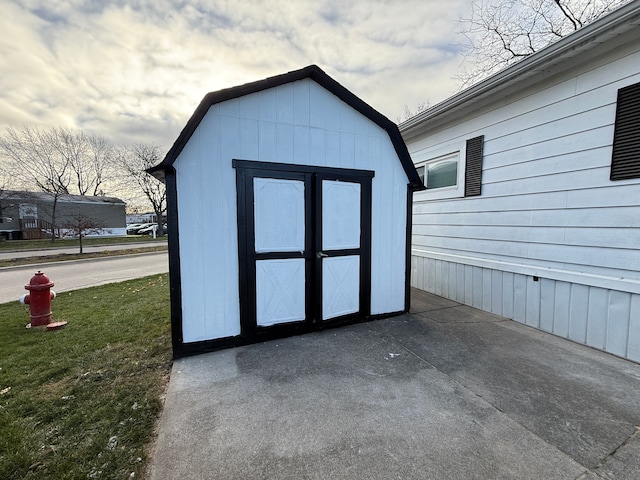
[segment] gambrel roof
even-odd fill
[[[229,100],[308,78],[312,80],[382,128],[387,132],[409,181],[409,186],[415,189],[423,188],[404,142],[396,124],[380,113],[326,74],[318,65],[311,65],[304,68],[250,83],[209,93],[202,100],[162,162],[147,171],[159,179],[163,181],[165,170],[171,167],[212,105]]]

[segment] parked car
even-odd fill
[[[127,224],[126,229],[127,234],[132,234],[144,224],[138,223],[134,223],[136,224]]]
[[[132,235],[139,234],[140,230],[143,229],[150,227],[154,224],[151,223],[143,223],[139,224],[134,224],[127,227],[127,233],[128,235]]]
[[[158,228],[156,223],[151,223],[153,224],[148,224],[144,227],[137,230],[137,234],[139,235],[152,234],[153,232],[154,227]]]
[[[150,226],[138,230],[136,234],[143,235],[152,235],[153,233],[153,228],[156,227],[157,229],[157,224],[153,223],[155,224],[148,225]],[[167,224],[163,224],[163,233],[166,234],[167,232]]]

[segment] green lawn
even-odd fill
[[[48,332],[40,328],[27,329],[28,313],[18,302],[0,304],[0,479],[122,479],[143,477],[156,421],[158,417],[171,363],[168,276],[163,274],[141,279],[60,294],[53,302],[53,320],[67,321],[68,325],[61,330]]]

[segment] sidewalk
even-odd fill
[[[535,330],[512,321],[414,290],[412,314],[182,359],[174,364],[150,471],[152,480],[187,479],[554,479],[640,479],[640,365]]]

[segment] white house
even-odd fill
[[[173,347],[176,356],[405,312],[409,308],[410,220],[413,189],[423,188],[397,126],[314,66],[206,95],[162,163],[149,171],[167,184]]]
[[[640,361],[640,2],[634,1],[539,52],[404,122],[399,127],[427,189],[414,195],[412,253],[412,285],[416,287],[635,361]]]

